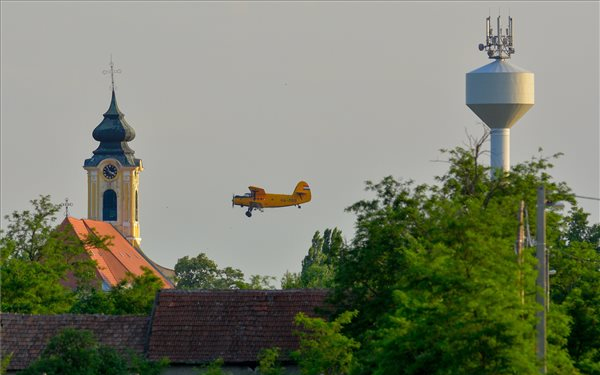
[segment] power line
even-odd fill
[[[575,197],[584,199],[595,200],[600,201],[600,198],[591,197],[576,195],[574,195]]]

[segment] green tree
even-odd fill
[[[75,292],[76,297],[74,303],[71,307],[69,312],[75,314],[103,314],[108,315],[115,314],[115,309],[113,300],[109,297],[109,293],[98,289],[94,287],[78,287]]]
[[[295,332],[300,338],[299,350],[292,352],[292,357],[297,361],[303,375],[340,375],[349,374],[355,365],[354,351],[361,345],[353,339],[345,336],[341,331],[344,325],[350,322],[357,312],[353,311],[341,313],[333,322],[328,322],[320,318],[312,318],[302,313],[296,315],[295,324],[302,328]]]
[[[271,283],[275,278],[271,276],[252,275],[249,284],[245,282],[243,271],[231,267],[227,267],[220,269],[217,264],[204,253],[201,253],[197,256],[191,258],[188,256],[178,259],[175,268],[176,280],[178,289],[274,289]]]
[[[205,253],[201,253],[197,256],[192,258],[188,256],[178,259],[174,269],[176,274],[177,288],[182,289],[192,289],[196,288],[201,289],[213,289],[216,281],[219,277],[219,270],[217,264],[212,260],[207,257]]]
[[[600,228],[597,224],[590,226],[588,222],[588,214],[583,212],[580,208],[575,207],[564,221],[565,231],[562,237],[555,240],[550,247],[550,267],[557,272],[551,279],[551,294],[552,312],[558,305],[570,318],[570,332],[568,336],[566,346],[578,369],[587,374],[600,374],[600,250],[598,242],[600,235]]]
[[[84,314],[131,315],[147,315],[151,313],[153,307],[156,294],[163,286],[162,280],[158,277],[150,270],[145,268],[142,275],[137,276],[130,273],[120,282],[108,291],[101,291],[95,288],[79,288],[76,292],[77,298],[70,311],[71,313]]]
[[[270,290],[276,288],[271,283],[277,279],[272,276],[255,275],[251,275],[249,283],[243,289],[262,290]]]
[[[302,262],[302,270],[298,275],[287,272],[282,281],[282,288],[286,289],[297,288],[329,288],[333,286],[335,270],[340,258],[345,254],[345,244],[340,230],[336,228],[332,229],[325,229],[322,236],[320,232],[316,231],[312,239],[308,253],[304,258]]]
[[[224,360],[221,358],[217,358],[217,359],[201,367],[197,373],[201,375],[231,375],[230,373],[223,370]]]
[[[150,270],[144,267],[142,275],[136,276],[128,274],[127,278],[121,281],[113,288],[109,292],[109,298],[112,302],[114,307],[114,313],[118,315],[126,314],[149,315],[152,310],[155,298],[157,293],[163,286],[162,280]]]
[[[281,282],[281,288],[284,289],[297,289],[302,288],[302,284],[300,279],[300,275],[301,274],[288,271],[286,271],[282,277]]]
[[[197,256],[192,258],[188,256],[179,259],[175,266],[175,271],[177,283],[177,288],[182,289],[239,289],[245,286],[243,271],[229,267],[220,270],[215,262],[207,257],[205,253],[201,253]]]
[[[537,372],[535,353],[535,311],[540,308],[535,302],[535,261],[533,249],[526,249],[519,263],[514,248],[518,226],[517,213],[520,200],[535,213],[536,188],[543,183],[550,201],[566,200],[575,201],[566,184],[553,182],[546,170],[552,167],[550,159],[541,156],[515,166],[509,174],[496,173],[491,179],[489,169],[479,163],[485,136],[479,140],[471,139],[470,147],[443,151],[449,158],[449,172],[437,178],[434,185],[416,185],[411,181],[398,181],[390,176],[377,183],[367,182],[367,191],[375,193],[375,199],[359,201],[347,209],[357,216],[355,237],[336,268],[332,301],[339,308],[338,313],[356,309],[359,313],[345,332],[362,344],[357,356],[359,364],[357,373],[449,374],[525,374]],[[555,358],[548,363],[550,372],[573,373],[571,359],[565,348],[569,317],[556,308],[550,318],[549,351]],[[548,239],[560,237],[560,215],[551,211],[547,214]],[[526,298],[521,300],[522,287]]]
[[[243,272],[241,270],[230,267],[226,267],[223,269],[218,269],[212,287],[212,289],[241,289],[245,287],[244,276]]]
[[[280,348],[276,347],[272,348],[263,349],[259,352],[258,359],[259,363],[258,370],[259,374],[264,375],[283,375],[285,372],[285,368],[281,366],[281,364],[279,360],[281,352]]]
[[[9,353],[5,355],[4,355],[0,361],[0,375],[5,375],[7,372],[8,366],[9,366],[12,359],[13,353]]]
[[[157,362],[146,361],[138,355],[132,353],[128,358],[120,354],[111,347],[99,344],[91,331],[66,328],[50,340],[39,359],[33,363],[26,369],[19,373],[23,375],[38,375],[43,373],[49,375],[129,375],[131,371],[143,375],[158,375],[168,363],[164,360]]]
[[[61,205],[51,203],[50,196],[42,196],[31,201],[33,209],[6,215],[7,231],[0,233],[0,269],[2,285],[2,293],[1,310],[8,312],[47,314],[67,312],[74,301],[74,294],[61,283],[73,276],[79,285],[87,284],[94,278],[95,262],[84,256],[86,243],[102,247],[107,239],[91,236],[82,242],[70,231],[63,228],[56,228],[53,224]]]

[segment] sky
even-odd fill
[[[366,180],[378,181],[388,175],[430,184],[448,168],[440,149],[466,145],[467,134],[481,136],[483,123],[465,105],[465,73],[491,62],[476,46],[484,41],[485,17],[513,16],[516,52],[510,62],[535,73],[535,106],[511,129],[511,164],[520,163],[534,156],[563,153],[550,173],[582,196],[600,197],[599,63],[599,2],[166,2],[1,2],[1,215],[30,208],[29,200],[48,193],[56,203],[71,200],[70,216],[87,217],[87,176],[81,165],[98,145],[91,135],[110,103],[110,78],[101,72],[108,69],[110,57],[122,72],[115,75],[117,100],[127,122],[136,130],[136,139],[129,143],[145,166],[140,178],[140,222],[143,251],[159,264],[172,268],[179,258],[204,252],[220,266],[239,268],[248,276],[256,274],[277,276],[299,271],[315,231],[338,227],[349,242],[353,237],[355,217],[343,210],[359,200],[373,198],[364,189]],[[290,193],[300,179],[310,183],[313,200],[299,209],[294,207],[266,210],[248,219],[240,207],[231,208],[231,194],[244,194],[250,185],[261,186],[268,192]],[[592,224],[600,220],[600,202],[581,199],[579,204],[589,213]]]

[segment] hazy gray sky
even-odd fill
[[[483,41],[485,16],[513,15],[516,52],[511,63],[535,72],[536,104],[511,130],[511,163],[529,160],[542,147],[545,155],[564,152],[552,173],[555,178],[567,182],[577,195],[600,196],[599,73],[599,2],[27,2],[1,2],[1,168],[1,215],[28,208],[29,200],[48,193],[58,202],[67,197],[74,203],[70,214],[81,218],[87,215],[87,185],[83,162],[97,146],[90,133],[100,122],[110,102],[109,78],[100,73],[108,67],[110,55],[122,73],[116,76],[118,104],[138,136],[130,144],[145,166],[140,183],[140,215],[142,248],[155,261],[171,268],[182,256],[204,252],[221,266],[239,267],[246,274],[266,274],[280,277],[286,270],[299,271],[314,231],[338,226],[350,241],[355,218],[343,209],[365,197],[364,180],[379,180],[387,175],[429,183],[447,167],[438,150],[464,144],[466,131],[478,135],[482,129],[478,119],[465,105],[465,73],[490,62],[476,46]],[[263,186],[268,192],[289,193],[300,179],[312,186],[313,201],[302,208],[273,209],[246,219],[242,208],[231,209],[231,194],[246,192],[249,185]],[[598,201],[580,201],[595,223],[600,219]]]

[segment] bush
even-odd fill
[[[40,358],[19,374],[24,375],[37,375],[41,374],[52,375],[130,375],[130,370],[137,374],[144,375],[158,375],[168,363],[165,359],[156,363],[148,361],[136,354],[130,354],[128,358],[118,353],[115,349],[98,343],[91,331],[67,328],[52,338],[43,352]]]

